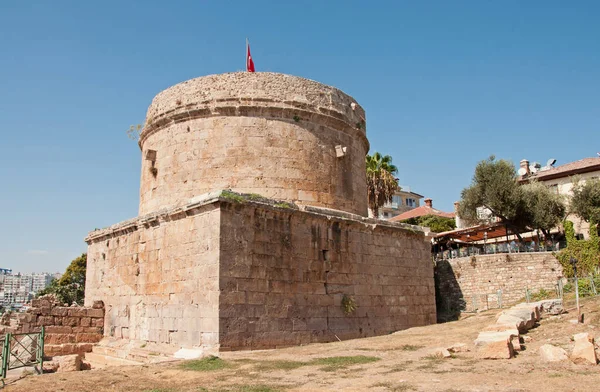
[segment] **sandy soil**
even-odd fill
[[[577,317],[572,313],[553,318],[545,317],[538,326],[527,333],[531,340],[517,357],[510,360],[480,360],[475,357],[473,342],[482,328],[494,323],[497,312],[490,311],[466,317],[459,321],[405,330],[386,336],[273,350],[222,353],[221,357],[228,367],[210,371],[197,371],[181,369],[181,362],[143,366],[115,367],[82,372],[47,374],[40,376],[31,375],[6,387],[7,392],[36,392],[133,391],[156,392],[219,391],[261,392],[278,391],[455,391],[600,391],[600,365],[577,365],[570,362],[548,364],[540,361],[537,350],[542,344],[551,343],[570,351],[573,345],[570,339],[574,333],[589,332],[600,339],[600,298],[584,302],[585,324],[574,325],[568,321]],[[373,362],[334,367],[314,363],[316,357],[350,357],[363,356],[379,358]],[[433,359],[430,354],[433,347],[450,347],[453,343],[466,343],[472,351],[456,354],[452,359]],[[303,366],[297,362],[313,362]]]

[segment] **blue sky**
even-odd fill
[[[598,129],[600,121],[600,23],[600,1],[533,1],[243,1],[9,1],[0,1],[0,206],[0,267],[21,271],[61,271],[87,247],[82,240],[89,231],[136,216],[138,204],[140,153],[136,144],[125,136],[128,125],[142,122],[152,97],[167,87],[195,76],[243,70],[245,37],[249,37],[257,71],[285,72],[333,85],[353,96],[367,110],[367,130],[372,150],[392,155],[401,183],[434,200],[434,206],[448,211],[470,180],[476,163],[492,154],[516,162],[524,158],[544,162],[553,156],[559,165],[600,152]]]

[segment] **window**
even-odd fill
[[[412,198],[407,198],[406,201],[406,205],[410,207],[415,207],[416,205],[416,200]]]
[[[550,185],[549,188],[551,191],[552,192],[556,194],[559,194],[558,185],[556,184],[552,185]]]
[[[392,198],[392,208],[399,208],[401,205],[402,207],[402,200],[401,196],[395,195]]]

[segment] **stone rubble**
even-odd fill
[[[570,359],[569,358],[566,351],[559,347],[554,346],[550,344],[546,344],[542,346],[538,350],[542,360],[546,362],[558,362]]]
[[[470,351],[470,350],[468,346],[464,343],[456,343],[446,349],[451,353],[468,352]]]
[[[573,336],[574,342],[575,340],[575,345],[571,354],[571,360],[576,363],[587,363],[595,365],[597,364],[597,357],[595,351],[594,338],[585,332],[583,333],[579,333]]]
[[[534,327],[541,318],[546,305],[554,309],[563,308],[557,303],[561,300],[548,300],[531,303],[521,303],[501,312],[498,316],[496,324],[486,327],[479,335],[475,342],[477,350],[477,357],[485,359],[509,359],[513,357],[517,351],[521,351],[523,348],[521,344],[521,334]]]

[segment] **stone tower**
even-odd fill
[[[365,113],[353,98],[334,88],[312,81],[293,76],[271,73],[249,73],[245,72],[207,76],[180,83],[158,94],[148,109],[145,128],[141,134],[139,143],[143,153],[139,214],[143,215],[163,208],[184,203],[192,197],[218,189],[229,189],[302,204],[337,209],[360,215],[367,214],[367,199],[364,158],[369,149],[365,128]]]
[[[352,98],[337,89],[298,77],[269,73],[235,73],[197,78],[174,86],[158,94],[150,106],[141,139],[142,163],[139,217],[88,234],[88,265],[86,281],[86,305],[102,299],[106,310],[104,332],[108,346],[114,347],[114,340],[165,352],[194,349],[199,355],[207,351],[266,348],[386,334],[396,330],[435,322],[434,282],[430,251],[421,228],[367,218],[367,199],[364,157],[369,148],[365,133],[365,112]]]

